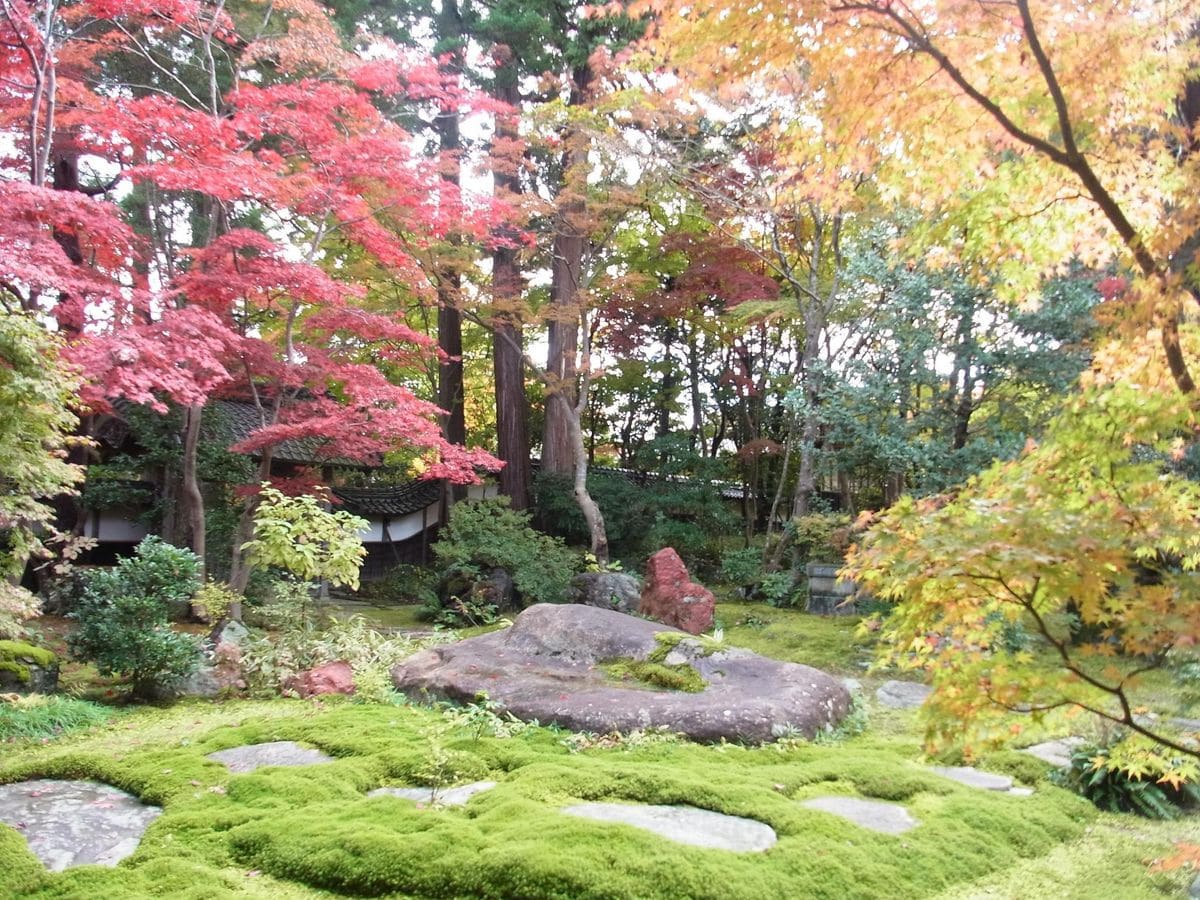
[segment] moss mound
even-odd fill
[[[934,776],[911,759],[916,746],[907,740],[862,738],[837,746],[794,744],[749,748],[645,740],[571,754],[559,732],[534,727],[508,738],[478,737],[431,709],[337,704],[273,703],[190,704],[131,713],[99,731],[7,756],[0,764],[0,782],[36,777],[96,778],[165,807],[134,856],[116,870],[85,867],[54,875],[44,873],[12,829],[0,828],[0,897],[261,897],[374,896],[531,898],[706,897],[917,898],[995,872],[1079,836],[1096,814],[1087,803],[1048,785],[1030,799],[976,792]],[[642,830],[564,816],[558,810],[569,802],[595,800],[690,805],[767,822],[780,838],[767,854],[741,854],[677,845]],[[833,792],[904,802],[923,824],[900,838],[880,835],[798,804],[804,798]],[[205,755],[217,749],[272,740],[304,741],[338,758],[333,764],[232,774]],[[368,790],[388,784],[454,784],[487,776],[501,783],[458,809],[426,808],[395,797],[366,797]]]
[[[626,684],[632,682],[654,690],[669,690],[693,693],[698,693],[704,690],[706,683],[694,668],[686,664],[668,665],[664,663],[646,660],[626,659],[619,659],[603,663],[599,666],[609,677]]]

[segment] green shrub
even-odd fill
[[[748,598],[762,578],[762,548],[753,547],[738,548],[726,551],[721,557],[721,576],[728,583],[742,589]]]
[[[399,565],[389,570],[383,577],[366,582],[361,587],[357,595],[362,599],[379,604],[398,604],[437,603],[437,575],[430,568],[414,565]]]
[[[39,740],[56,737],[70,731],[89,727],[107,721],[111,716],[111,711],[101,706],[85,701],[59,695],[30,695],[8,703],[0,703],[0,742],[27,739]]]
[[[1111,812],[1131,812],[1151,819],[1172,820],[1182,816],[1185,808],[1200,803],[1200,785],[1185,782],[1176,788],[1169,784],[1133,777],[1124,770],[1107,766],[1107,749],[1093,745],[1084,745],[1074,748],[1068,768],[1050,773],[1050,779],[1088,799],[1100,809]]]
[[[541,533],[531,527],[529,513],[511,510],[506,496],[493,499],[458,503],[453,508],[442,539],[433,545],[433,550],[445,574],[460,574],[479,581],[491,568],[501,568],[512,576],[515,588],[525,603],[562,602],[571,578],[579,571],[580,559],[559,540]]]
[[[286,570],[301,579],[311,581],[327,580],[334,585],[343,584],[355,589],[359,587],[359,570],[366,553],[360,534],[368,527],[368,522],[345,511],[331,512],[323,508],[317,498],[308,495],[288,496],[265,482],[260,492],[260,504],[254,516],[254,539],[242,545],[254,567],[274,567]]]
[[[241,599],[226,583],[209,581],[204,583],[197,591],[192,601],[193,606],[200,609],[209,621],[217,622],[225,618],[233,604]]]
[[[122,675],[130,678],[135,696],[150,697],[193,674],[200,661],[199,641],[191,636],[173,632],[168,625],[171,608],[187,603],[199,586],[199,559],[188,550],[172,547],[154,536],[140,543],[133,558],[123,559],[114,569],[93,571],[88,576],[85,595],[72,615],[79,627],[69,638],[70,651],[78,659],[94,662],[102,675]]]
[[[841,562],[850,542],[851,519],[844,514],[828,513],[815,513],[792,520],[788,531],[799,561],[803,563],[812,562]]]

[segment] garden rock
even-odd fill
[[[250,642],[250,634],[247,628],[241,623],[235,620],[226,620],[221,623],[210,633],[209,640],[215,647],[223,643],[227,643],[242,649]]]
[[[1011,777],[981,771],[971,767],[942,767],[934,766],[931,770],[940,776],[950,779],[966,786],[978,789],[1002,792],[1007,792],[1013,789],[1013,781]]]
[[[706,588],[691,581],[685,566],[674,549],[666,548],[652,555],[648,561],[646,583],[642,591],[638,608],[640,614],[695,635],[701,634],[712,627],[715,607],[715,596]]]
[[[368,797],[385,796],[394,796],[423,804],[443,806],[463,806],[474,795],[494,788],[498,782],[490,781],[481,781],[450,788],[412,787],[405,788],[385,787],[373,790],[368,793]]]
[[[1084,743],[1084,739],[1077,737],[1067,737],[1062,739],[1044,742],[1024,748],[1022,752],[1035,756],[1053,766],[1061,768],[1069,766],[1071,761],[1071,757],[1075,749]]]
[[[920,707],[932,692],[931,687],[918,683],[894,680],[889,680],[876,690],[876,698],[881,705],[893,709],[912,709]]]
[[[18,641],[0,640],[0,692],[52,694],[57,688],[59,669],[57,659],[51,651]]]
[[[305,699],[315,696],[330,694],[352,695],[355,691],[352,667],[344,661],[334,661],[312,668],[287,680],[286,687]]]
[[[246,685],[241,666],[241,650],[238,645],[223,641],[205,655],[204,660],[194,673],[175,687],[169,693],[173,696],[212,698],[246,689]]]
[[[514,581],[512,575],[502,568],[493,568],[487,578],[475,584],[472,589],[472,596],[478,601],[496,606],[497,611],[503,612],[517,609],[520,605],[516,602]]]
[[[392,669],[395,688],[419,699],[445,699],[470,703],[482,692],[519,719],[597,733],[662,728],[702,741],[734,740],[758,744],[790,731],[810,737],[837,724],[849,711],[850,695],[838,680],[812,667],[769,659],[738,648],[717,649],[664,626],[613,611],[580,605],[537,604],[522,612],[508,629],[419,652]],[[707,684],[698,694],[661,690],[611,681],[598,664],[610,660],[643,660],[660,647],[655,634],[674,634],[679,642],[665,661],[690,665]]]
[[[606,572],[580,574],[571,580],[568,596],[569,602],[631,614],[637,612],[640,602],[641,586],[636,578],[628,574],[619,572]]]
[[[822,796],[803,801],[802,806],[842,817],[863,828],[891,835],[901,834],[917,826],[919,822],[901,805],[874,800],[842,796]]]
[[[1191,883],[1188,894],[1189,900],[1200,900],[1200,874]]]
[[[234,773],[239,774],[251,772],[260,767],[269,766],[300,766],[333,762],[332,758],[317,750],[302,747],[297,743],[289,741],[277,741],[258,744],[240,746],[207,754],[209,758],[221,763]]]
[[[26,839],[30,850],[51,871],[58,872],[72,866],[87,864],[114,866],[136,849],[147,827],[161,812],[160,808],[143,804],[136,798],[111,786],[85,781],[35,780],[0,786],[0,821],[18,830]]]
[[[776,843],[777,837],[773,829],[764,823],[743,817],[732,816],[688,806],[638,805],[594,802],[568,806],[561,810],[568,815],[608,822],[625,824],[647,830],[673,841],[688,845],[739,852],[763,852]]]

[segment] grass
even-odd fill
[[[112,710],[94,703],[61,695],[46,696],[32,695],[5,702],[0,702],[0,743],[28,740],[41,740],[59,737],[69,732],[94,726],[105,722],[114,715]]]
[[[860,675],[872,658],[872,642],[870,638],[857,636],[859,618],[854,616],[825,617],[812,615],[789,609],[777,609],[761,603],[724,602],[717,605],[715,618],[725,631],[725,642],[731,645],[743,647],[773,658],[802,663],[843,675]]]

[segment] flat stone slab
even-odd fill
[[[606,822],[625,824],[644,829],[676,842],[699,847],[740,852],[763,852],[776,843],[777,837],[773,829],[764,823],[750,819],[687,806],[638,805],[615,803],[591,802],[564,807],[561,811],[569,815]]]
[[[57,872],[73,866],[88,864],[114,866],[135,851],[146,829],[161,813],[161,808],[143,804],[135,797],[113,787],[95,782],[40,779],[0,786],[0,822],[13,827],[25,837],[31,851],[51,871]]]
[[[1061,739],[1039,743],[1022,749],[1022,752],[1032,755],[1056,767],[1065,767],[1070,765],[1071,756],[1075,749],[1084,743],[1084,739],[1077,737],[1067,737]]]
[[[603,733],[662,728],[702,741],[766,742],[788,732],[810,737],[837,724],[849,712],[850,694],[838,680],[812,667],[769,659],[742,649],[711,646],[679,630],[614,611],[576,604],[535,604],[522,612],[510,628],[420,652],[392,668],[394,687],[417,699],[471,702],[482,692],[517,718],[582,731]],[[616,659],[644,660],[660,646],[654,636],[668,632],[682,638],[667,657],[666,663],[691,666],[707,684],[698,694],[614,683],[598,665]]]
[[[425,804],[445,806],[463,806],[474,795],[496,787],[497,781],[481,781],[450,788],[412,787],[383,787],[368,792],[368,797],[383,796],[394,796]]]
[[[946,767],[934,766],[930,770],[941,776],[973,788],[1001,792],[1007,792],[1013,789],[1013,779],[1007,776],[981,771],[972,767],[961,766],[955,767]]]
[[[251,772],[260,767],[269,766],[300,766],[333,762],[333,758],[317,750],[303,747],[293,741],[278,741],[237,747],[209,753],[207,757],[223,764],[231,771],[238,774]]]
[[[876,698],[881,705],[894,709],[912,709],[920,707],[932,692],[931,687],[919,683],[895,680],[889,680],[877,689]]]
[[[920,824],[905,807],[894,803],[851,797],[830,795],[813,798],[801,802],[802,806],[842,817],[861,827],[882,833],[894,835],[904,833]]]

